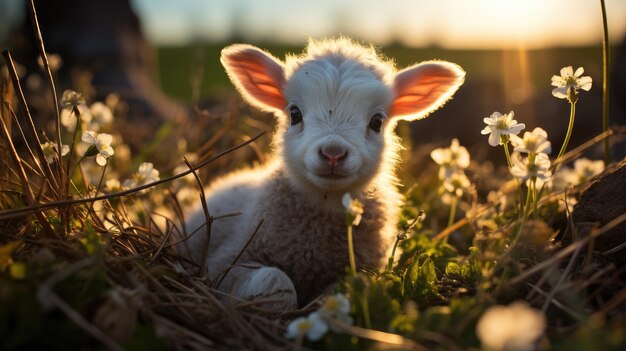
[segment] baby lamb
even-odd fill
[[[214,216],[240,210],[241,216],[221,218],[212,223],[208,254],[204,253],[207,228],[202,228],[182,245],[182,251],[198,264],[205,254],[208,278],[215,279],[229,269],[219,288],[243,299],[271,298],[282,308],[305,304],[324,292],[344,273],[349,262],[344,209],[341,200],[346,192],[363,203],[364,211],[360,224],[354,228],[354,246],[357,268],[374,269],[384,265],[387,251],[393,240],[402,199],[397,189],[395,171],[400,145],[394,129],[398,121],[422,119],[448,101],[463,82],[465,73],[458,65],[442,61],[426,61],[396,72],[393,62],[382,58],[374,48],[362,46],[346,38],[319,41],[310,40],[304,53],[298,56],[287,56],[284,62],[254,46],[238,44],[224,48],[220,58],[230,78],[245,100],[255,108],[275,113],[277,125],[273,138],[273,158],[265,165],[232,173],[216,181],[206,189],[208,212]],[[186,222],[187,233],[206,225],[204,210],[199,207]],[[261,220],[262,225],[234,266],[232,264]]]

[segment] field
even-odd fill
[[[602,52],[601,47],[503,51],[456,51],[437,48],[411,49],[395,46],[381,49],[401,67],[432,58],[459,63],[467,73],[466,81],[453,100],[425,121],[401,122],[397,130],[404,143],[399,189],[404,197],[393,251],[386,266],[367,270],[355,266],[346,251],[345,271],[331,292],[293,310],[268,309],[271,299],[243,300],[219,289],[221,279],[208,280],[200,264],[180,255],[174,248],[186,234],[185,217],[204,197],[203,185],[230,171],[267,160],[275,121],[271,115],[253,110],[236,95],[219,61],[222,45],[201,45],[189,48],[159,48],[154,75],[166,96],[183,111],[158,123],[132,115],[131,101],[139,92],[120,92],[99,100],[99,87],[83,80],[74,89],[50,94],[57,72],[46,60],[40,86],[22,85],[9,50],[3,53],[5,66],[1,84],[0,203],[0,350],[68,349],[363,350],[623,350],[626,345],[626,286],[623,266],[625,162],[618,153],[604,161],[603,140],[617,141],[625,132],[621,125],[602,132]],[[352,230],[358,226],[356,217],[367,216],[357,199],[346,204],[346,240],[352,248]],[[592,86],[571,77],[578,66],[594,79]],[[261,46],[279,57],[302,48]],[[562,97],[550,84],[553,75],[562,76]],[[220,220],[207,213],[207,223]]]
[[[523,72],[510,72],[515,68],[529,74],[523,78],[541,93],[550,92],[550,85],[545,85],[546,77],[542,72],[556,72],[565,64],[569,64],[586,67],[587,71],[595,75],[602,74],[602,47],[538,49],[527,50],[522,48],[518,50],[460,50],[437,48],[410,48],[397,44],[381,48],[382,53],[395,61],[398,67],[404,67],[417,62],[435,59],[445,60],[457,63],[468,71],[467,82],[470,86],[480,80],[505,79],[504,75],[519,75]],[[186,102],[192,102],[194,81],[200,80],[200,95],[205,96],[230,91],[231,85],[219,60],[221,50],[229,43],[209,44],[186,47],[160,47],[155,51],[158,61],[158,74],[162,87],[167,94]],[[287,47],[273,44],[255,43],[280,59],[287,54],[296,54],[302,52],[303,47]]]
[[[438,59],[457,63],[467,71],[466,82],[443,110],[435,112],[431,118],[404,126],[407,145],[412,148],[425,147],[420,154],[427,154],[432,148],[446,144],[455,136],[480,160],[495,160],[503,156],[494,149],[487,148],[481,135],[473,131],[482,128],[482,118],[490,115],[493,111],[508,112],[512,110],[530,127],[542,127],[551,135],[551,139],[560,142],[565,138],[568,108],[550,96],[550,77],[566,65],[584,68],[594,79],[594,87],[600,87],[602,74],[602,47],[562,48],[535,50],[455,50],[436,48],[408,48],[398,45],[382,48],[382,53],[395,61],[398,67],[404,67],[420,61]],[[158,63],[156,73],[163,91],[178,101],[209,107],[236,95],[219,60],[219,53],[226,44],[192,47],[162,47],[156,53]],[[573,131],[573,142],[580,144],[601,131],[601,125],[596,122],[602,112],[602,95],[600,89],[593,89],[587,94],[585,103],[578,107],[580,112],[577,121],[578,128]],[[303,47],[281,47],[257,44],[281,59],[286,53],[300,53]]]

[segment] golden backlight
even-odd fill
[[[148,34],[157,44],[180,44],[201,40],[220,42],[233,36],[253,42],[273,42],[287,44],[302,44],[308,36],[319,37],[346,35],[383,46],[397,40],[410,47],[434,45],[449,48],[535,48],[561,46],[580,46],[600,43],[602,29],[599,1],[585,0],[400,0],[388,1],[366,0],[337,0],[300,1],[288,0],[258,1],[253,0],[172,2],[164,0],[135,0],[135,4]],[[626,0],[606,0],[610,29],[615,41],[621,40],[626,29]]]

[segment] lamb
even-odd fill
[[[221,61],[238,91],[251,106],[275,113],[277,126],[273,136],[273,156],[268,164],[232,173],[216,181],[206,189],[208,211],[213,215],[240,210],[241,216],[220,219],[213,222],[206,263],[208,278],[214,279],[229,269],[219,288],[244,299],[263,297],[279,298],[282,308],[305,304],[321,294],[345,272],[348,262],[345,215],[341,199],[346,192],[363,203],[364,213],[360,224],[354,228],[354,245],[357,267],[372,270],[385,263],[387,251],[393,240],[402,198],[397,189],[398,182],[395,173],[400,145],[394,129],[399,120],[413,121],[424,118],[449,100],[463,82],[465,73],[457,64],[441,61],[426,61],[396,72],[393,62],[383,58],[373,47],[365,47],[349,39],[310,40],[303,54],[288,56],[282,61],[252,45],[236,44],[222,50]],[[189,237],[182,251],[198,264],[203,258],[206,228]],[[185,223],[189,234],[206,223],[204,211],[199,207]],[[262,225],[234,267],[230,267],[261,219]]]

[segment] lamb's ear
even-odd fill
[[[285,82],[285,77],[283,63],[271,55],[251,45],[236,44],[224,48],[221,53],[221,62],[225,68],[229,77],[246,101],[252,105],[263,110],[268,111],[283,110],[286,104],[283,94],[283,89]]]
[[[443,61],[427,61],[409,67],[397,73],[395,77],[393,89],[395,94],[395,98],[390,109],[390,116],[410,121],[427,117],[427,115],[443,105],[456,91],[464,82],[465,72],[461,67],[455,64]]]

